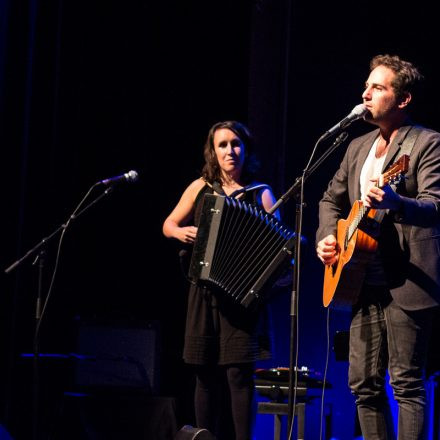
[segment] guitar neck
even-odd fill
[[[350,224],[347,230],[347,242],[351,239],[353,235],[356,231],[358,227],[361,222],[368,214],[370,208],[367,207],[362,204],[359,208],[358,214],[356,215]]]
[[[386,211],[382,209],[378,210],[367,207],[362,204],[359,208],[357,215],[355,216],[350,224],[347,229],[347,238],[348,242],[352,238],[362,221],[364,221],[368,218],[372,222],[379,225],[383,221]]]

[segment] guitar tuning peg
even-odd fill
[[[408,179],[404,174],[401,174],[397,175],[391,179],[390,180],[391,183],[395,185],[396,185],[400,184],[403,180],[407,180]]]

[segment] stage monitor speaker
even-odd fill
[[[175,440],[216,440],[214,436],[207,430],[202,428],[195,428],[189,425],[185,425],[178,431],[176,435]]]
[[[159,393],[160,345],[160,330],[158,322],[122,322],[80,321],[78,325],[78,340],[77,346],[78,354],[75,373],[75,382],[77,386],[84,387],[141,390],[150,394],[155,394]]]

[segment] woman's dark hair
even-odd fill
[[[245,152],[245,158],[242,172],[241,179],[244,184],[251,183],[257,173],[259,166],[258,162],[253,151],[253,143],[251,135],[247,127],[242,123],[235,121],[224,121],[214,124],[210,129],[204,147],[204,154],[205,164],[202,170],[202,177],[209,183],[217,182],[222,183],[222,176],[220,167],[216,155],[214,145],[214,135],[217,130],[222,129],[229,129],[237,135],[243,143]]]
[[[419,87],[423,79],[423,76],[418,69],[411,63],[402,59],[398,56],[385,54],[386,55],[378,55],[373,58],[370,63],[370,71],[379,66],[384,66],[390,69],[395,73],[395,77],[392,82],[392,86],[396,94],[397,98],[402,98],[407,93],[412,93],[415,89]]]

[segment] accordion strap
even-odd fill
[[[224,196],[226,196],[226,194],[223,189],[221,185],[218,181],[214,181],[211,185],[210,183],[206,181],[206,184],[212,188],[217,194]]]
[[[256,190],[263,189],[270,189],[270,186],[266,184],[262,183],[252,183],[234,191],[229,195],[229,197],[234,198],[238,196],[243,193]],[[218,194],[223,196],[227,196],[223,189],[220,183],[216,181],[215,180],[212,184],[206,181],[204,182],[210,187]]]
[[[242,188],[238,189],[231,193],[229,197],[235,197],[242,193],[260,189],[270,189],[269,185],[261,183],[253,183]]]

